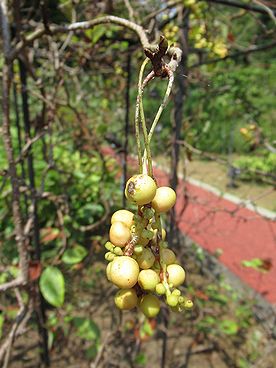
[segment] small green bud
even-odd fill
[[[186,300],[183,305],[185,309],[192,309],[193,308],[193,304],[192,300]]]
[[[159,270],[160,270],[160,263],[157,261],[155,261],[153,265],[153,268]]]
[[[168,243],[165,241],[161,240],[159,243],[160,247],[164,249],[167,248],[168,248]]]
[[[146,207],[145,209],[144,207],[143,214],[144,218],[147,218],[145,219],[150,220],[154,215],[154,211],[150,208]]]
[[[113,251],[115,255],[120,256],[122,256],[124,254],[122,249],[119,247],[115,247]]]
[[[143,218],[139,215],[135,214],[133,218],[134,223],[136,224],[137,223],[141,223],[142,219]]]
[[[108,241],[108,242],[105,243],[105,248],[110,251],[113,251],[114,247],[115,247],[112,243]]]
[[[166,299],[167,304],[172,307],[173,307],[177,306],[178,302],[178,296],[171,294],[172,295],[168,295]]]
[[[108,261],[113,261],[116,256],[111,252],[107,252],[105,255],[105,259]]]
[[[156,222],[152,222],[151,225],[152,229],[154,230],[158,229],[158,224]]]
[[[172,291],[172,295],[175,295],[179,297],[181,295],[181,291],[178,289],[176,289]]]
[[[152,239],[154,235],[154,232],[153,231],[144,229],[142,232],[142,234],[141,234],[143,238],[150,239]]]
[[[156,293],[160,295],[164,295],[166,293],[166,289],[164,285],[162,283],[158,283],[155,288]]]
[[[186,299],[182,296],[179,296],[179,304],[181,304],[185,303]]]
[[[136,244],[138,245],[135,245],[134,249],[134,253],[137,255],[141,254],[143,251],[144,247],[142,245]]]

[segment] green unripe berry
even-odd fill
[[[152,206],[154,210],[158,213],[162,213],[166,212],[171,209],[174,205],[176,201],[176,194],[174,190],[172,188],[168,187],[160,187],[156,189],[156,194],[152,202]]]
[[[111,226],[109,233],[109,236],[110,240],[115,246],[124,247],[131,238],[131,234],[130,230],[127,226],[127,225],[122,222],[114,222]]]
[[[149,175],[143,174],[133,176],[127,181],[125,191],[126,198],[131,202],[141,206],[147,204],[151,202],[155,196],[157,187],[155,182]]]
[[[160,295],[165,295],[166,291],[166,290],[165,286],[161,283],[158,283],[155,288],[156,293]]]
[[[114,213],[111,218],[111,224],[115,223],[116,222],[121,222],[125,224],[129,229],[133,223],[133,218],[134,214],[128,210],[122,209],[123,210],[119,210]]]
[[[172,295],[175,295],[179,297],[181,295],[181,291],[178,289],[176,289],[172,291]]]
[[[177,306],[178,302],[178,296],[171,294],[172,295],[168,295],[166,299],[167,304],[172,307],[173,307]]]
[[[124,310],[128,310],[132,309],[137,306],[138,300],[137,295],[134,289],[130,288],[132,289],[122,289],[117,292],[114,298],[115,304],[119,309]]]
[[[167,266],[167,271],[169,275],[168,279],[170,284],[173,284],[174,287],[176,287],[180,285],[184,282],[185,278],[185,272],[183,268],[179,265],[175,264],[171,264]]]
[[[132,258],[128,256],[121,256],[115,258],[111,263],[109,272],[110,276],[110,280],[118,287],[124,289],[128,289],[133,287],[137,283],[139,272],[139,267],[137,262]]]
[[[149,318],[153,318],[154,317],[159,313],[160,309],[160,303],[159,299],[155,296],[150,294],[146,295],[144,295],[141,299],[140,304],[139,302],[139,307],[145,316]]]
[[[155,290],[156,285],[160,282],[160,279],[156,272],[151,269],[147,269],[145,270],[141,270],[138,277],[138,282],[141,288],[145,290]]]
[[[137,255],[137,261],[141,269],[147,269],[151,268],[154,263],[155,259],[155,258],[151,250],[145,247],[140,255]]]
[[[186,300],[183,304],[184,308],[188,310],[193,308],[193,304],[192,300]]]
[[[163,262],[167,265],[173,264],[175,262],[176,258],[176,257],[173,251],[169,249],[165,249],[164,248],[160,249],[160,255]]]
[[[183,304],[186,300],[187,299],[182,296],[179,296],[179,304]]]

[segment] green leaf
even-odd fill
[[[92,44],[93,44],[97,43],[100,38],[106,33],[106,27],[101,25],[92,29],[85,31],[85,34],[92,39]]]
[[[62,257],[62,261],[67,264],[75,264],[80,262],[86,257],[88,252],[87,251],[84,247],[80,245],[75,245],[74,248],[66,250],[63,255]]]
[[[251,364],[248,362],[248,360],[242,357],[238,359],[238,367],[241,368],[246,368],[250,367]]]
[[[73,319],[73,323],[77,330],[77,336],[86,340],[97,340],[100,336],[100,331],[98,326],[94,321],[87,318],[81,317],[76,317]]]
[[[42,273],[39,283],[40,289],[43,296],[48,303],[56,307],[62,307],[64,300],[65,288],[65,284],[63,275],[59,269],[52,266],[48,266]]]
[[[261,259],[257,258],[254,258],[250,260],[246,260],[242,261],[242,265],[245,267],[252,268],[256,270],[260,270],[261,266],[262,268],[263,262]]]
[[[235,335],[238,331],[238,326],[236,322],[232,320],[224,320],[220,322],[219,326],[221,331],[226,334],[229,335]]]
[[[142,331],[140,332],[143,332],[144,335],[151,336],[154,334],[154,330],[151,325],[147,320],[143,325],[142,327]]]
[[[140,353],[135,357],[134,362],[138,365],[145,365],[147,362],[147,357],[144,353]]]

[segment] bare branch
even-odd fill
[[[130,20],[134,22],[134,11],[131,5],[129,0],[124,0],[125,5],[128,10]]]
[[[51,34],[64,33],[81,30],[85,30],[90,29],[98,25],[103,24],[116,24],[122,26],[131,30],[135,32],[139,38],[142,46],[144,50],[148,50],[152,53],[157,53],[159,50],[159,45],[150,43],[147,35],[143,27],[131,21],[118,17],[109,15],[111,16],[106,16],[97,18],[89,21],[77,22],[64,26],[53,25],[49,26],[49,30]],[[39,28],[29,35],[26,36],[23,40],[18,43],[9,55],[9,60],[12,61],[21,51],[24,47],[32,43],[37,39],[41,38],[46,32],[45,26]],[[181,59],[182,51],[176,47],[172,47],[167,50],[166,54],[171,58],[170,66],[175,70],[177,66]]]
[[[18,313],[16,318],[6,339],[2,345],[0,349],[0,361],[4,360],[3,364],[3,368],[7,368],[9,362],[11,351],[12,346],[14,341],[17,336],[22,335],[25,331],[27,322],[28,322],[31,316],[33,309],[32,304],[28,306],[21,305]]]
[[[8,64],[8,55],[10,48],[10,40],[8,19],[6,1],[4,0],[0,0],[0,19],[4,48],[4,60],[2,84],[2,109],[3,113],[2,124],[2,129],[4,145],[7,156],[8,164],[8,170],[11,180],[13,198],[12,205],[13,217],[15,228],[16,239],[19,256],[19,264],[21,272],[21,283],[27,283],[28,277],[28,251],[27,253],[28,239],[24,235],[23,226],[23,222],[20,207],[20,200],[19,179],[16,170],[16,163],[15,165],[14,155],[10,130],[10,88],[11,68],[11,64]]]
[[[91,231],[91,232],[94,231],[106,222],[106,220],[110,212],[110,210],[109,205],[107,201],[104,200],[102,201],[105,209],[105,213],[101,219],[96,222],[91,224],[91,225],[84,226],[80,226],[80,231],[84,232]]]
[[[3,284],[0,284],[0,292],[5,291],[7,291],[9,289],[15,288],[23,285],[24,283],[22,279],[23,278],[17,277],[19,278],[14,279],[11,281],[7,282]]]
[[[255,3],[264,9],[273,21],[276,26],[276,18],[274,12],[270,8],[260,1],[258,0],[253,0],[254,4]]]
[[[252,54],[250,53],[260,52],[269,49],[274,48],[276,45],[276,41],[275,41],[268,44],[259,46],[252,46],[247,49],[243,50],[230,54],[226,55],[225,57],[212,59],[206,60],[192,65],[188,68],[194,68],[199,66],[204,65],[215,63],[229,59],[238,58],[236,57]]]
[[[262,7],[252,4],[243,3],[239,1],[233,0],[207,0],[207,2],[220,4],[228,6],[234,7],[251,11],[267,15],[267,10]],[[271,8],[271,10],[275,15],[276,11],[276,10],[272,10]]]

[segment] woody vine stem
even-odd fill
[[[150,129],[148,133],[147,129],[146,122],[143,105],[143,95],[144,89],[147,85],[155,76],[154,71],[151,71],[143,81],[143,76],[145,68],[148,63],[150,59],[146,58],[142,64],[139,75],[138,87],[138,91],[136,103],[135,118],[135,124],[136,140],[138,155],[139,173],[146,173],[152,177],[153,177],[152,160],[150,146],[151,139],[158,122],[159,122],[161,115],[168,102],[171,93],[174,80],[174,75],[172,70],[168,67],[166,68],[167,72],[168,80],[167,88],[161,104],[156,114]],[[143,157],[142,156],[142,152],[141,145],[140,136],[139,117],[141,121],[144,143],[145,147]]]

